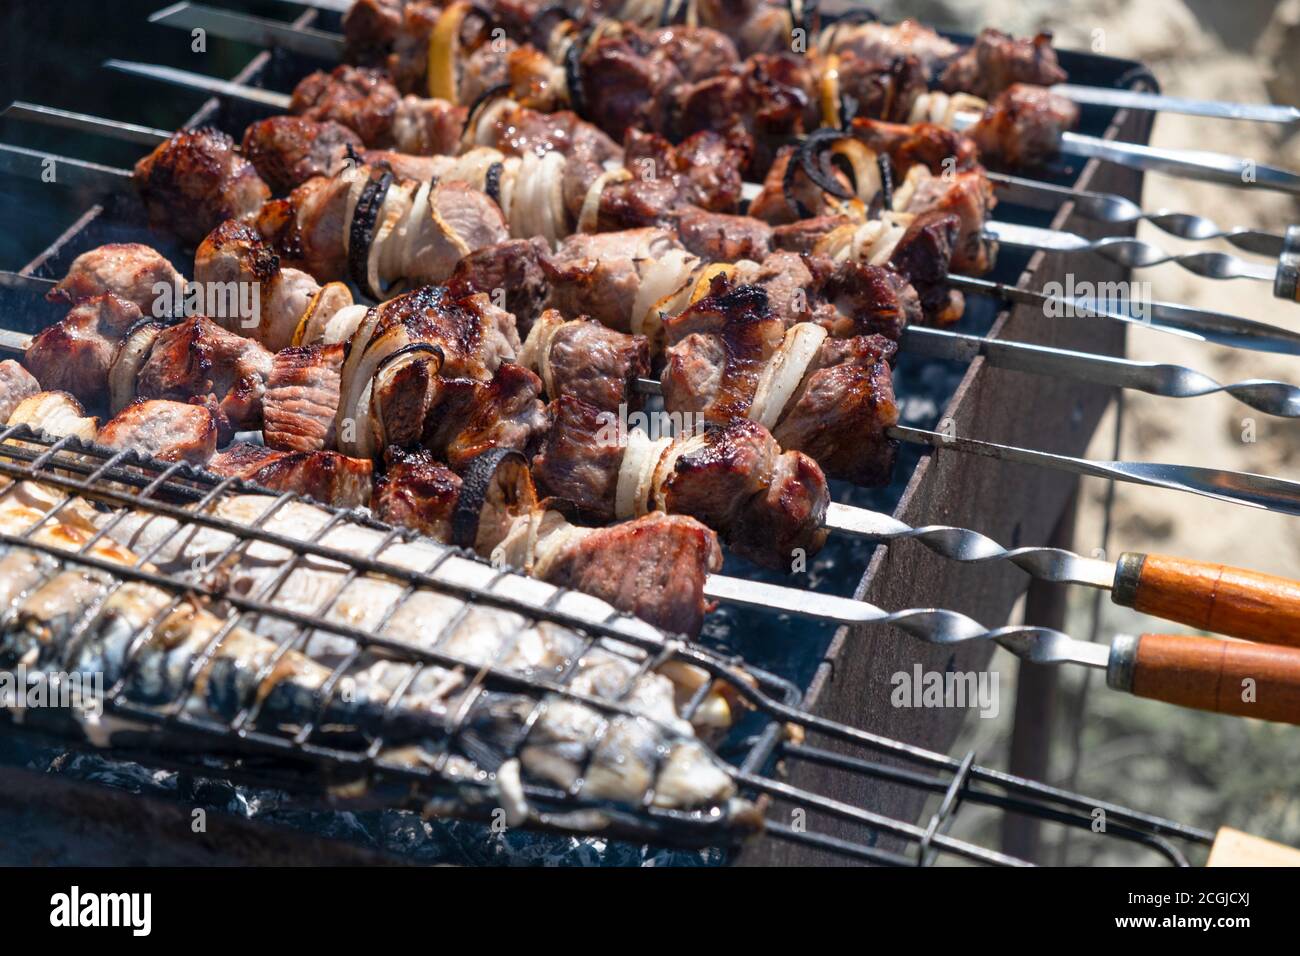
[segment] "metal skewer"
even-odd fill
[[[1063,83],[1050,86],[1051,91],[1077,103],[1112,108],[1175,113],[1213,118],[1284,124],[1300,121],[1300,107],[1272,104],[1245,104],[1174,96],[1151,92]],[[245,15],[236,15],[201,4],[182,2],[151,15],[150,21],[187,29],[204,27],[225,38],[267,45],[278,45],[295,52],[318,56],[326,44],[316,37],[325,37],[336,50],[333,57],[341,57],[345,39],[339,35],[313,29],[305,30],[283,23]],[[352,4],[346,0],[288,0],[294,4],[345,14]],[[265,33],[262,24],[269,24],[273,30]],[[299,39],[304,34],[310,35],[311,39]]]

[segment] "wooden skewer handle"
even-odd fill
[[[1300,582],[1227,566],[1152,554],[1124,553],[1118,561],[1113,593],[1114,602],[1168,620],[1206,631],[1251,640],[1300,648]]]
[[[1202,637],[1146,634],[1138,638],[1116,638],[1106,679],[1109,686],[1141,696],[1196,709],[1300,725],[1300,650]]]

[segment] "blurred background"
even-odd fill
[[[1053,711],[1053,744],[1049,780],[1208,828],[1224,823],[1300,846],[1300,730],[1204,715],[1103,692],[1071,671],[1062,673]],[[1150,66],[1168,93],[1234,100],[1300,103],[1300,0],[1071,0],[883,0],[874,7],[888,20],[913,16],[939,27],[971,33],[988,24],[1016,34],[1051,29],[1058,44],[1141,60]],[[194,68],[185,34],[144,23],[162,0],[8,0],[0,5],[0,104],[22,99],[173,129],[199,105],[201,96],[104,73],[99,60],[109,55]],[[1116,488],[1107,540],[1104,483],[1084,483],[1076,536],[1077,549],[1165,551],[1300,578],[1300,521],[1173,493],[1126,487]],[[1127,396],[1116,446],[1115,410],[1098,431],[1090,456],[1192,463],[1296,478],[1300,467],[1300,426],[1258,416],[1226,396],[1177,401]],[[56,238],[86,207],[64,191],[0,178],[0,268],[18,268]],[[1256,194],[1150,176],[1143,205],[1204,213],[1225,226],[1248,224],[1277,231],[1300,221],[1300,203],[1274,193]],[[1152,141],[1163,146],[1217,149],[1300,169],[1300,130],[1162,115]],[[1233,351],[1136,329],[1130,336],[1131,357],[1191,365],[1225,382],[1264,377],[1300,383],[1300,360]],[[1214,308],[1280,324],[1300,324],[1300,307],[1279,302],[1262,283],[1200,281],[1172,265],[1142,272],[1155,298]],[[4,141],[128,166],[139,148],[0,120]],[[1003,704],[997,720],[973,719],[963,747],[976,749],[982,763],[1005,766],[1010,738],[1016,662],[999,652]],[[1152,623],[1074,588],[1069,620],[1072,635],[1137,633]],[[1044,862],[1123,862],[1123,849],[1045,831]],[[215,42],[202,69],[215,75],[232,76],[256,51],[238,44]],[[281,19],[294,8],[279,2],[220,2],[215,3]],[[977,812],[959,819],[980,841],[997,840],[996,821]],[[1181,247],[1165,233],[1144,227],[1143,235],[1169,248]]]

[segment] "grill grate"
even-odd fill
[[[420,540],[413,533],[386,526],[367,515],[317,505],[329,518],[301,540],[268,527],[273,516],[299,497],[291,493],[275,494],[240,480],[217,477],[188,465],[153,462],[132,451],[114,451],[13,426],[0,432],[0,477],[13,480],[0,497],[29,480],[64,493],[22,533],[0,535],[0,543],[39,552],[113,577],[112,592],[131,580],[170,594],[170,603],[134,636],[123,675],[105,691],[105,714],[157,730],[202,752],[274,757],[267,779],[284,786],[283,767],[291,767],[296,788],[312,789],[325,780],[364,781],[396,805],[433,807],[475,820],[491,816],[495,779],[492,772],[456,773],[453,760],[475,708],[491,690],[529,695],[534,705],[508,750],[516,756],[546,709],[558,700],[577,702],[607,718],[645,716],[626,701],[637,677],[672,662],[696,668],[707,676],[682,710],[687,720],[723,685],[753,709],[718,748],[740,789],[815,818],[837,818],[863,828],[863,840],[850,841],[769,816],[766,835],[878,864],[928,865],[944,854],[988,864],[1013,865],[1022,861],[945,835],[964,803],[981,804],[1089,830],[1098,808],[1108,817],[1104,835],[1143,844],[1177,864],[1188,862],[1172,838],[1209,844],[1210,833],[983,767],[970,754],[960,760],[803,712],[794,684],[716,653],[660,636],[625,616],[594,617],[580,612],[587,598],[486,567],[468,554],[437,545],[428,566],[417,570],[385,558],[390,545]],[[350,645],[317,693],[316,714],[291,733],[258,725],[259,700],[243,705],[229,720],[184,709],[204,664],[238,625],[256,632],[258,620],[276,619],[290,628],[257,676],[257,686],[291,650],[302,651],[312,633],[326,632]],[[436,666],[472,674],[446,726],[434,759],[419,767],[386,758],[384,733],[341,744],[320,727],[320,716],[345,677],[370,650],[413,665],[386,703],[389,717],[424,667]],[[473,605],[499,608],[520,616],[516,635],[544,621],[581,635],[581,648],[556,672],[543,676],[500,667],[507,640],[493,662],[480,663],[381,636],[385,623],[416,589],[436,591],[469,602],[441,631],[445,638]],[[136,564],[123,566],[90,553],[132,512],[173,520],[179,534],[200,530],[230,537],[211,568],[242,558],[255,543],[285,550],[291,556],[255,593],[241,594],[206,581],[162,575],[148,563],[172,537],[140,550]],[[680,847],[729,846],[736,840],[717,812],[672,810],[654,805],[653,787],[638,808],[583,797],[580,778],[569,790],[525,783],[533,829],[572,833],[572,811],[599,810],[612,823],[606,834]],[[168,613],[191,599],[223,618],[188,673],[183,688],[163,704],[146,705],[125,695],[130,664]],[[790,786],[777,770],[797,761],[942,796],[939,809],[924,827]],[[377,626],[366,631],[326,617],[351,583],[368,575],[402,585]],[[313,614],[276,605],[276,591],[307,560],[336,564],[344,573]],[[570,686],[580,659],[598,647],[608,653],[616,645],[637,663],[620,690],[598,698]],[[60,516],[76,496],[107,510],[94,536],[73,552],[34,538],[35,532]],[[233,494],[264,493],[269,506],[249,524],[236,523],[211,510]],[[372,530],[376,544],[362,555],[326,544],[330,531],[352,524]],[[70,646],[93,627],[101,609],[77,623]],[[905,851],[873,846],[879,834],[890,834]],[[826,741],[828,746],[806,744],[792,726]],[[465,580],[465,567],[477,570],[482,583]]]

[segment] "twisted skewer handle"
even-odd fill
[[[1300,650],[1261,644],[1240,643],[1205,637],[1145,634],[1140,637],[1120,637],[1115,640],[1107,673],[1107,685],[1135,695],[1200,710],[1300,725]]]
[[[1292,226],[1286,232],[1275,281],[1274,292],[1276,297],[1300,303],[1300,226]]]
[[[1300,649],[1300,582],[1237,568],[1161,555],[1126,553],[1118,560],[1113,593],[1115,603],[1205,631]]]

